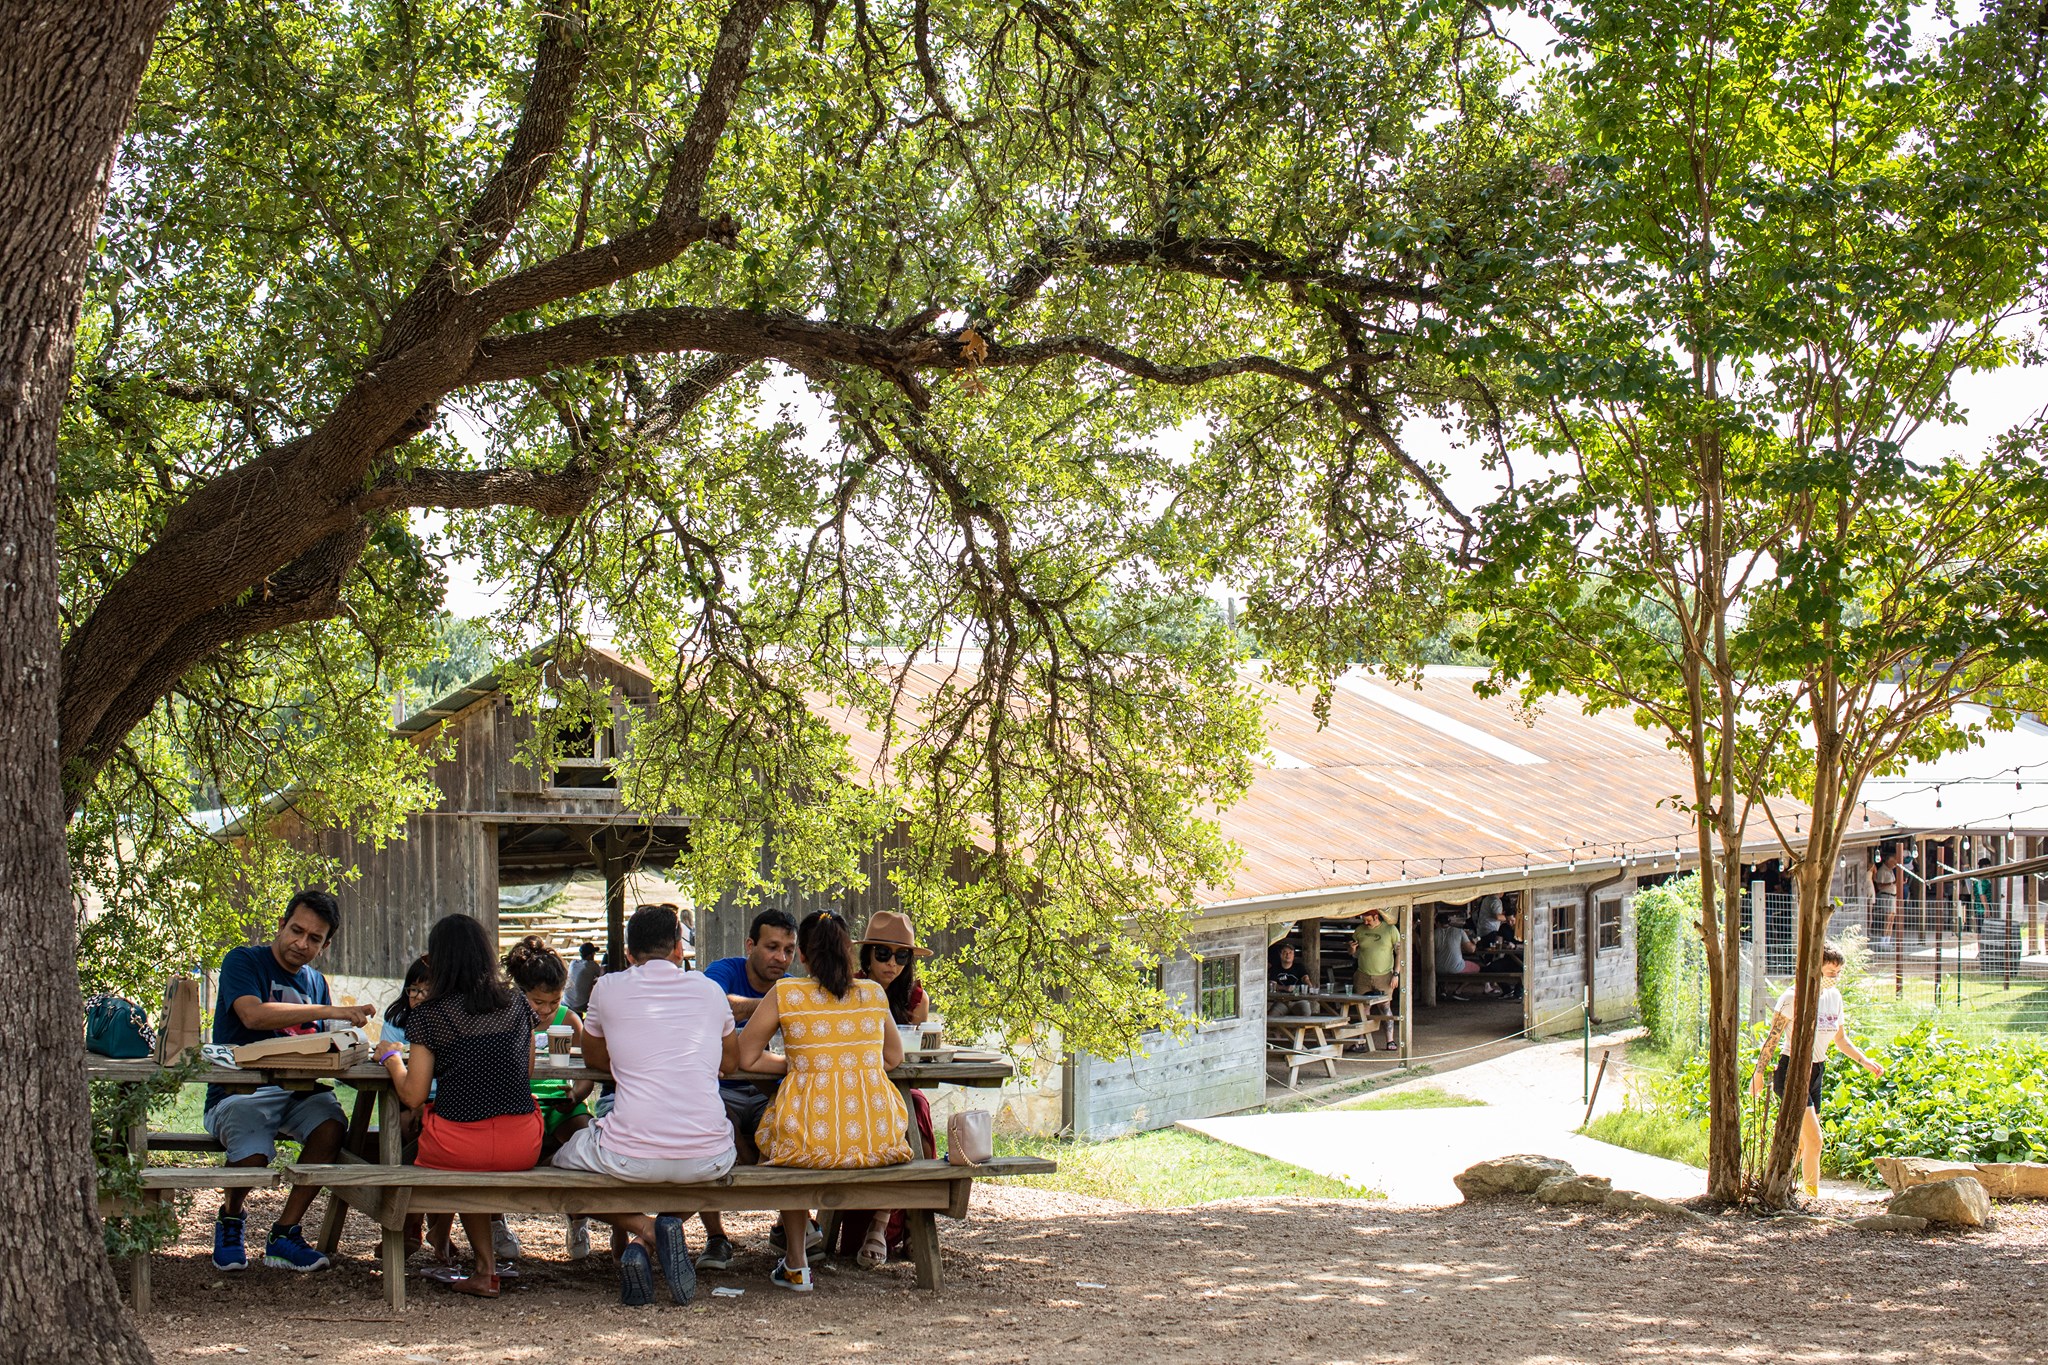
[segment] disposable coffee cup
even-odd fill
[[[921,1028],[921,1050],[928,1051],[936,1050],[942,1045],[943,1035],[942,1027],[928,1023]]]
[[[571,1050],[574,1034],[573,1028],[568,1025],[551,1025],[547,1031],[549,1059],[549,1065],[565,1067],[572,1064]]]

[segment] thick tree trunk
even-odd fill
[[[150,1355],[120,1303],[101,1242],[91,1162],[58,749],[59,626],[55,500],[58,420],[67,391],[90,246],[103,211],[114,151],[125,128],[169,0],[0,0],[0,103],[9,125],[0,143],[0,812],[8,837],[0,847],[0,923],[10,949],[0,959],[0,1074],[12,1119],[0,1129],[0,1267],[0,1362],[146,1361]]]

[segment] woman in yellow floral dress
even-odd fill
[[[854,977],[853,949],[845,925],[833,917],[818,921],[806,951],[811,978],[783,978],[756,1008],[738,1045],[741,1070],[787,1077],[760,1122],[757,1135],[764,1165],[821,1169],[860,1169],[902,1163],[914,1157],[907,1135],[909,1116],[902,1097],[885,1073],[902,1062],[902,1045],[881,985]],[[806,1247],[809,1210],[783,1210],[786,1256],[770,1275],[773,1284],[804,1293],[814,1288]],[[784,1039],[784,1056],[769,1053],[767,1044],[779,1027]]]

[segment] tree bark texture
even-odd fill
[[[58,421],[69,383],[87,261],[107,195],[112,162],[170,0],[0,0],[0,101],[9,129],[0,142],[0,806],[9,838],[0,846],[0,925],[10,949],[0,957],[0,1077],[10,1119],[0,1130],[0,1362],[146,1362],[150,1355],[121,1304],[103,1247],[96,1210],[83,1060],[58,740],[60,638],[55,505]]]

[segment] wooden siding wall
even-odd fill
[[[1526,1018],[1534,1033],[1550,1035],[1579,1031],[1584,1021],[1586,952],[1594,952],[1594,1015],[1597,1022],[1610,1023],[1634,1013],[1636,1006],[1636,925],[1633,882],[1625,881],[1593,892],[1594,913],[1589,924],[1584,915],[1584,885],[1549,886],[1534,891],[1534,909],[1526,938],[1529,985]],[[1598,903],[1617,897],[1622,899],[1622,946],[1603,950],[1598,947]],[[1573,953],[1552,953],[1550,929],[1560,916],[1568,916],[1578,928]]]
[[[1138,1054],[1112,1061],[1081,1054],[1074,1059],[1071,1076],[1074,1136],[1095,1139],[1170,1126],[1180,1120],[1212,1116],[1261,1104],[1265,1097],[1266,930],[1261,924],[1196,934],[1190,942],[1194,954],[1240,956],[1238,1017],[1199,1025],[1178,1040],[1163,1034],[1147,1035]],[[1162,965],[1164,990],[1180,999],[1183,1011],[1193,1015],[1197,1007],[1200,963],[1185,951]]]
[[[908,846],[907,827],[900,823],[861,855],[860,866],[867,883],[858,890],[809,892],[787,885],[764,896],[757,905],[743,905],[730,894],[698,917],[697,933],[700,964],[741,953],[752,918],[762,909],[779,907],[798,921],[820,907],[840,908],[857,937],[875,912],[901,910],[901,899],[888,875]],[[958,950],[965,936],[955,931],[933,932],[920,925],[919,941],[939,955]],[[969,874],[969,856],[963,852],[954,859],[953,875],[965,881]]]

